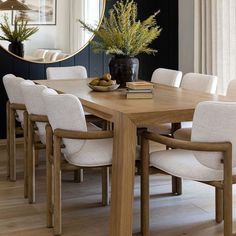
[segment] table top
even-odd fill
[[[78,80],[48,80],[34,81],[39,84],[43,84],[60,92],[73,94],[79,98],[85,110],[98,116],[114,122],[113,158],[112,159],[112,186],[109,235],[116,236],[123,236],[132,235],[134,187],[135,159],[136,155],[137,131],[137,126],[153,125],[164,122],[178,122],[186,120],[191,120],[197,103],[208,100],[216,100],[227,101],[226,97],[207,94],[184,89],[165,86],[157,84],[154,89],[154,97],[151,99],[141,99],[127,100],[122,90],[118,90],[111,92],[94,92],[86,85],[90,80],[86,79]]]
[[[196,106],[199,102],[208,100],[211,101],[228,101],[225,96],[214,95],[185,89],[166,86],[165,85],[155,84],[153,92],[154,95],[152,99],[126,99],[124,88],[109,92],[96,92],[91,90],[86,84],[91,80],[87,79],[68,79],[66,80],[40,80],[34,81],[40,84],[42,84],[54,89],[61,93],[67,93],[72,94],[78,97],[85,108],[86,111],[94,113],[93,111],[99,116],[96,112],[97,111],[103,112],[111,115],[108,119],[112,121],[112,114],[118,112],[126,115],[137,124],[141,125],[153,123],[174,122],[178,122],[186,120],[192,120],[193,113]]]

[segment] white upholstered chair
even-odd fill
[[[183,76],[182,81],[180,85],[181,88],[188,89],[196,91],[204,92],[212,94],[216,93],[217,85],[217,76],[203,74],[197,73],[188,73]]]
[[[151,82],[165,85],[175,87],[179,87],[182,79],[182,72],[180,71],[169,69],[161,68],[157,68],[153,73],[151,78]],[[149,128],[154,132],[154,131],[161,134],[166,135],[171,135],[172,131],[175,127],[171,123],[167,123],[165,124],[161,124],[154,127]]]
[[[85,67],[83,66],[72,66],[68,67],[48,67],[46,71],[47,77],[48,80],[52,80],[67,79],[83,79],[87,78],[87,71]]]
[[[151,78],[151,82],[156,83],[158,83],[166,85],[175,87],[179,87],[181,82],[182,76],[182,72],[180,71],[168,69],[162,68],[157,68],[153,73]]]
[[[85,79],[88,77],[86,68],[83,66],[71,66],[67,67],[48,67],[46,71],[47,79],[50,80],[70,79]],[[89,113],[85,112],[87,122],[98,122],[102,123],[103,128],[104,127],[108,126],[107,122],[104,120],[100,118]]]
[[[61,234],[61,174],[60,176],[61,168],[60,162],[61,160],[61,142],[65,145],[63,152],[65,158],[71,166],[88,167],[102,167],[102,186],[103,198],[102,202],[104,205],[108,203],[108,167],[112,164],[113,132],[111,131],[88,131],[83,108],[78,98],[72,95],[64,94],[58,95],[53,89],[45,89],[43,92],[43,97],[46,108],[48,119],[53,131],[54,141],[53,163],[54,169],[53,178],[54,176],[54,231],[55,235]]]
[[[42,85],[35,85],[33,81],[27,80],[20,83],[22,93],[24,98],[24,102],[28,115],[28,119],[27,152],[27,164],[28,186],[28,197],[29,203],[35,203],[35,150],[44,149],[46,144],[46,135],[45,128],[48,120],[47,119],[44,104],[42,100],[42,95],[41,97],[42,91],[47,87]],[[38,122],[39,119],[43,122]],[[35,131],[35,127],[38,129]]]
[[[232,183],[235,183],[236,165],[236,138],[235,134],[236,130],[236,102],[202,102],[197,105],[194,115],[191,141],[186,141],[178,140],[150,133],[143,133],[142,146],[142,178],[141,182],[142,202],[142,232],[144,236],[149,235],[149,186],[149,175],[148,170],[150,165],[168,174],[191,180],[196,180],[215,187],[216,193],[216,222],[220,223],[224,219],[224,236],[232,236]],[[155,141],[169,146],[175,149],[149,153],[149,140]]]
[[[11,181],[16,181],[16,134],[24,134],[24,144],[25,148],[24,149],[26,155],[26,137],[25,132],[27,132],[27,119],[26,114],[24,115],[25,108],[23,95],[21,91],[20,84],[24,79],[16,76],[12,74],[8,74],[3,77],[3,83],[9,100],[7,103],[6,111],[7,113],[7,141],[8,163],[8,173]],[[15,125],[15,120],[19,121],[24,128],[24,132],[22,129],[15,128],[16,124]],[[26,171],[24,171],[25,186],[25,192],[24,194],[26,198],[27,196],[26,173]],[[26,169],[26,158],[24,164],[24,169]]]
[[[212,75],[208,75],[195,73],[189,73],[185,75],[184,75],[182,80],[181,87],[181,88],[208,93],[212,94],[216,93],[217,85],[217,77]],[[177,139],[186,140],[190,140],[191,132],[192,122],[182,122],[181,125],[182,128],[174,132],[173,136]]]
[[[46,149],[46,125],[48,124],[48,120],[45,106],[43,100],[42,95],[42,91],[48,87],[41,85],[37,85],[32,81],[26,80],[21,83],[21,88],[24,99],[24,103],[26,107],[28,114],[28,136],[27,140],[28,146],[28,154],[27,152],[28,166],[27,170],[28,176],[28,189],[29,187],[28,193],[29,203],[35,203],[35,154],[34,156],[35,150]],[[78,175],[79,168],[75,168],[70,171],[75,171],[74,178],[75,182],[79,182],[82,180],[77,177],[81,177],[81,175]],[[89,123],[89,128],[93,130],[98,130],[90,124]],[[49,161],[50,157],[47,157],[47,161]],[[34,138],[36,134],[37,138]],[[37,128],[35,131],[35,126]]]

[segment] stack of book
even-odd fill
[[[126,98],[129,99],[141,99],[152,98],[153,96],[152,90],[153,88],[153,84],[149,82],[143,81],[138,81],[136,82],[127,82],[126,85],[127,89],[126,94]]]

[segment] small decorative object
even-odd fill
[[[115,83],[117,82],[115,80],[111,80],[111,75],[107,73],[108,74],[105,74],[101,77],[96,78],[91,81],[88,85],[92,90],[101,92],[105,92],[112,91],[118,88],[119,86],[120,85]]]
[[[137,19],[137,4],[132,0],[120,0],[115,3],[109,12],[109,16],[104,18],[102,23],[99,29],[96,29],[80,20],[79,21],[85,29],[94,33],[96,37],[96,41],[92,41],[91,43],[95,52],[104,52],[113,56],[109,64],[109,68],[113,79],[117,81],[118,84],[121,84],[121,87],[125,87],[127,81],[135,81],[138,77],[139,61],[135,56],[141,53],[153,54],[158,51],[147,46],[160,35],[161,29],[157,24],[155,18],[159,11],[156,12],[152,15],[142,22]]]
[[[9,51],[21,57],[25,56],[24,55],[24,46],[22,42],[26,40],[32,35],[38,31],[38,27],[27,27],[27,21],[21,18],[16,17],[15,16],[13,29],[12,30],[8,20],[8,17],[5,15],[1,24],[0,22],[0,28],[2,31],[4,36],[0,36],[0,40],[5,40],[10,42],[9,47]]]

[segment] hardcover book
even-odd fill
[[[153,89],[154,85],[152,83],[145,81],[137,81],[133,82],[126,82],[126,86],[127,88],[136,90],[139,89]]]

